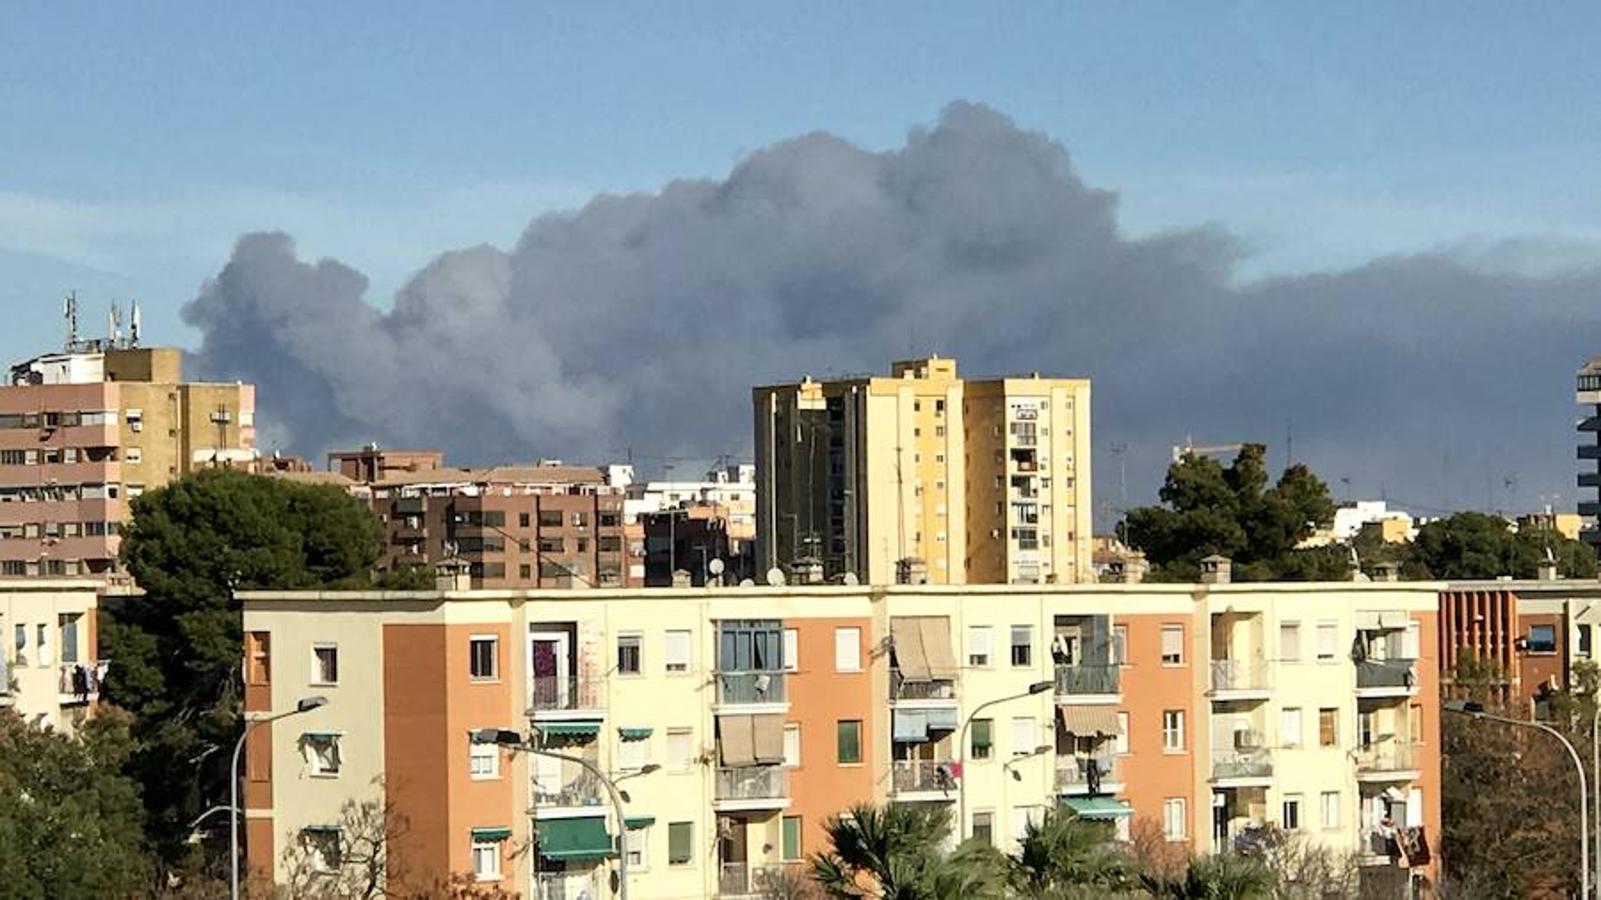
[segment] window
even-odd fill
[[[635,675],[640,674],[642,666],[642,638],[640,634],[619,635],[617,646],[617,671],[621,674]]]
[[[478,841],[474,840],[471,849],[474,878],[478,881],[487,881],[500,880],[501,874],[500,843],[495,841]]]
[[[786,816],[782,818],[781,841],[781,859],[785,861],[796,861],[802,859],[802,821],[800,816]]]
[[[986,667],[990,665],[992,650],[992,629],[987,626],[970,626],[968,630],[968,665],[975,667]]]
[[[1163,833],[1166,840],[1173,841],[1184,840],[1187,836],[1187,804],[1185,798],[1168,798],[1163,801]]]
[[[1401,654],[1402,658],[1416,660],[1420,655],[1421,623],[1410,621],[1403,635]]]
[[[341,835],[338,827],[313,827],[304,829],[300,832],[300,840],[308,855],[311,867],[315,870],[324,873],[337,871],[342,865]]]
[[[1323,829],[1338,829],[1340,825],[1340,796],[1338,792],[1322,792],[1320,799],[1320,824]]]
[[[1162,713],[1163,733],[1163,750],[1168,751],[1181,751],[1185,748],[1184,721],[1184,710],[1167,710]]]
[[[1035,806],[1012,806],[1012,828],[1015,841],[1021,842],[1025,839],[1030,824],[1037,826],[1043,819],[1042,808]]]
[[[58,618],[58,629],[60,633],[61,659],[63,663],[79,663],[78,626],[81,614],[60,614]]]
[[[686,865],[691,862],[693,855],[693,822],[673,822],[668,824],[668,865]]]
[[[54,664],[54,658],[49,626],[39,623],[36,627],[36,644],[38,663],[43,666],[48,666]]]
[[[1281,827],[1287,830],[1298,830],[1300,826],[1301,800],[1300,795],[1286,795],[1283,800],[1281,808]]]
[[[1123,754],[1129,753],[1129,724],[1130,720],[1128,712],[1119,711],[1117,715],[1117,723],[1118,731],[1113,740],[1114,753]]]
[[[1161,631],[1161,663],[1165,666],[1177,666],[1183,664],[1183,652],[1184,630],[1182,625],[1164,625]]]
[[[650,825],[645,824],[628,824],[625,833],[625,845],[624,850],[627,855],[630,872],[648,870],[648,854]]]
[[[1026,667],[1032,665],[1032,627],[1027,625],[1013,625],[1011,629],[1011,640],[1010,659],[1013,667]]]
[[[318,685],[338,685],[338,650],[335,644],[314,644],[313,649],[312,672],[312,683]]]
[[[782,652],[785,671],[798,671],[798,630],[793,628],[786,628],[783,632],[783,639]]]
[[[1529,653],[1552,653],[1556,651],[1555,630],[1555,625],[1530,625],[1527,644]]]
[[[1127,653],[1128,639],[1128,626],[1120,624],[1113,627],[1113,635],[1111,649],[1111,664],[1116,665],[1126,665],[1128,661]]]
[[[1317,660],[1321,662],[1333,661],[1336,657],[1338,641],[1337,632],[1337,625],[1332,623],[1320,623],[1317,627]]]
[[[1337,718],[1338,710],[1331,708],[1324,708],[1319,710],[1319,744],[1323,747],[1330,747],[1337,746],[1338,741]]]
[[[636,772],[643,769],[649,762],[650,741],[648,737],[631,739],[625,736],[620,738],[617,748],[616,764],[618,768],[625,772]]]
[[[1301,660],[1300,627],[1298,622],[1285,622],[1280,624],[1279,633],[1280,659],[1289,662],[1297,662]]]
[[[312,775],[333,777],[339,774],[342,763],[339,736],[331,733],[307,733],[302,736],[303,751]]]
[[[518,526],[522,528],[528,528],[530,525],[530,514],[527,512],[522,512],[518,514]]]
[[[801,763],[801,726],[797,723],[786,723],[783,732],[783,743],[784,765],[790,768],[799,767]]]
[[[1415,744],[1423,742],[1423,716],[1421,704],[1409,704],[1408,715],[1408,737],[1410,742]]]
[[[837,762],[841,764],[858,764],[862,762],[861,741],[861,720],[840,720],[837,724],[837,738],[836,742],[837,756]]]
[[[485,780],[496,779],[500,777],[500,746],[493,744],[485,744],[471,743],[469,758],[471,780]]]
[[[1302,733],[1301,710],[1297,708],[1286,708],[1281,710],[1280,717],[1280,743],[1286,747],[1298,747],[1302,741]]]
[[[991,757],[993,742],[993,719],[986,718],[973,720],[971,726],[971,758],[977,760],[987,759]]]
[[[666,632],[664,654],[666,671],[670,673],[684,673],[689,671],[691,663],[692,643],[690,630],[670,630]]]
[[[1592,629],[1590,625],[1584,624],[1577,625],[1577,651],[1578,655],[1585,658],[1589,658],[1592,653]]]
[[[123,455],[123,461],[135,464],[142,462],[142,452],[140,447],[125,447]]]
[[[14,660],[17,665],[26,665],[27,631],[26,625],[20,624],[14,626]]]
[[[469,640],[470,674],[472,680],[483,681],[490,681],[498,678],[498,638],[491,636],[471,636]]]
[[[835,671],[852,672],[861,671],[861,630],[857,627],[842,627],[834,629],[835,653]]]
[[[993,813],[989,811],[977,811],[973,813],[971,833],[973,838],[985,845],[993,845]]]
[[[681,771],[687,770],[693,767],[695,759],[694,747],[691,730],[686,728],[668,729],[666,736],[667,752],[667,767],[672,770]]]
[[[1012,730],[1011,752],[1013,756],[1020,756],[1030,754],[1037,748],[1038,744],[1036,737],[1036,720],[1031,717],[1015,717],[1011,720]]]

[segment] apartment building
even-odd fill
[[[12,367],[9,385],[0,387],[0,576],[66,577],[116,574],[120,527],[129,517],[127,500],[200,467],[249,463],[255,457],[254,387],[246,384],[184,382],[179,349],[134,347],[125,342],[80,342],[64,352],[44,355]]]
[[[626,539],[623,518],[624,489],[610,485],[601,469],[550,463],[474,468],[446,467],[439,451],[384,450],[371,445],[358,451],[329,453],[329,472],[345,480],[346,489],[365,500],[385,524],[385,566],[431,566],[451,557],[466,563],[475,588],[573,588],[636,586],[643,582],[643,548]]]
[[[930,357],[893,363],[889,377],[865,376],[754,388],[758,567],[780,567],[801,580],[834,580],[848,573],[865,583],[1071,583],[1091,580],[1090,381],[1028,376],[969,381],[959,377],[955,360]]]
[[[1054,805],[1113,822],[1124,835],[1142,819],[1170,842],[1212,853],[1273,822],[1361,856],[1364,883],[1398,897],[1433,883],[1439,826],[1437,584],[1225,584],[1226,567],[1204,585],[817,585],[601,591],[245,592],[247,717],[291,711],[302,697],[327,696],[328,705],[257,730],[249,741],[245,799],[250,866],[282,882],[288,855],[339,867],[342,807],[351,800],[391,804],[399,821],[390,851],[408,879],[465,871],[533,897],[605,896],[618,868],[612,844],[620,830],[636,898],[754,897],[772,873],[824,847],[823,821],[857,801],[929,804],[947,811],[960,832],[1010,849],[1025,826]],[[540,753],[473,744],[469,733],[488,727],[527,733]],[[608,776],[623,793],[620,817],[592,769]]]
[[[1595,641],[1601,628],[1601,580],[1557,579],[1551,566],[1543,579],[1534,579],[1448,582],[1440,594],[1441,661],[1448,692],[1458,665],[1470,659],[1489,670],[1487,674],[1498,681],[1503,698],[1525,707],[1532,718],[1547,718],[1552,694],[1572,687],[1574,666],[1581,661],[1595,662]]]
[[[1601,525],[1597,524],[1601,516],[1601,357],[1594,357],[1578,369],[1575,402],[1582,407],[1584,414],[1576,426],[1580,436],[1577,448],[1577,459],[1581,462],[1576,484],[1584,494],[1584,488],[1594,492],[1589,500],[1581,500],[1577,506],[1577,512],[1585,521],[1579,537],[1601,554]]]
[[[26,579],[0,579],[0,634],[7,643],[0,657],[0,708],[10,709],[31,724],[70,731],[84,721],[98,700],[100,682],[108,664],[98,659],[96,610],[101,583],[92,579]]]

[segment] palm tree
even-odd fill
[[[1028,823],[1016,854],[1007,858],[1007,882],[1017,896],[1028,898],[1059,898],[1077,893],[1086,896],[1102,896],[1131,888],[1137,883],[1130,860],[1112,840],[1108,824],[1083,819],[1072,813],[1054,809],[1048,811],[1040,823]]]
[[[812,858],[813,876],[827,896],[838,898],[878,898],[882,900],[975,900],[1002,896],[998,861],[992,849],[971,844],[948,855],[943,851],[951,830],[944,810],[911,805],[891,804],[882,807],[857,803],[846,814],[831,817],[823,824],[832,848]]]
[[[1147,874],[1141,876],[1141,882],[1154,897],[1170,900],[1271,900],[1277,881],[1272,871],[1260,861],[1234,853],[1224,853],[1192,859],[1182,877],[1176,878]]]

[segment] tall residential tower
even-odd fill
[[[1577,426],[1581,436],[1576,453],[1582,467],[1577,479],[1578,488],[1595,491],[1591,500],[1578,502],[1577,512],[1587,520],[1580,537],[1601,555],[1601,531],[1597,517],[1601,517],[1601,357],[1594,357],[1577,371],[1576,402],[1585,408],[1585,415]]]

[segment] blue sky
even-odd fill
[[[335,256],[369,274],[378,305],[440,250],[482,242],[508,247],[535,214],[579,204],[596,192],[653,188],[675,177],[721,175],[746,153],[783,137],[824,129],[874,148],[898,146],[909,126],[929,123],[951,99],[981,100],[1065,143],[1089,183],[1121,192],[1124,227],[1135,235],[1212,220],[1229,227],[1251,250],[1245,276],[1349,266],[1379,254],[1521,237],[1541,237],[1540,257],[1596,259],[1600,245],[1601,67],[1592,40],[1601,30],[1601,5],[1448,3],[1290,4],[526,4],[75,4],[11,3],[0,26],[0,300],[0,353],[13,360],[59,340],[58,294],[76,286],[95,324],[107,298],[141,298],[151,340],[191,343],[176,311],[223,262],[240,232],[273,228],[293,232],[304,256]]]

